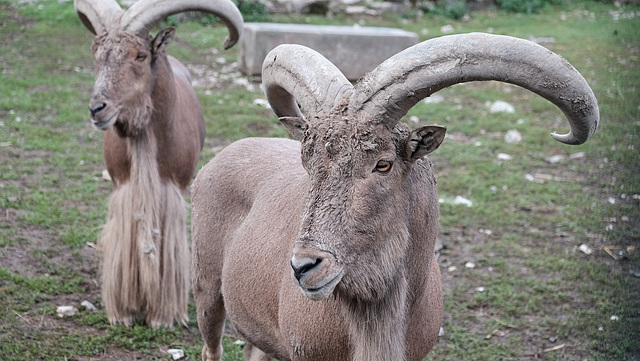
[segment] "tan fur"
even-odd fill
[[[170,29],[162,31],[155,39],[145,39],[129,34],[106,34],[96,37],[93,48],[98,70],[91,104],[105,104],[104,110],[94,113],[95,120],[105,131],[103,151],[106,165],[114,185],[114,192],[110,199],[107,222],[99,240],[104,257],[101,268],[103,283],[103,299],[110,323],[129,325],[137,319],[143,319],[154,328],[186,322],[189,287],[189,252],[186,228],[186,206],[182,195],[194,174],[204,139],[204,122],[196,94],[191,87],[189,74],[183,65],[174,58],[167,57],[164,50],[174,31]],[[149,54],[144,64],[134,60],[141,51]],[[123,59],[120,67],[112,66],[113,59]],[[150,66],[151,56],[155,58],[153,67]],[[106,126],[103,119],[113,119]]]
[[[103,254],[101,265],[103,300],[110,323],[129,325],[140,317],[154,328],[162,326],[172,327],[174,321],[186,323],[189,291],[189,252],[186,228],[186,206],[182,196],[193,177],[204,142],[205,133],[204,120],[198,98],[192,86],[189,72],[182,63],[166,54],[166,48],[174,38],[175,27],[162,28],[153,38],[148,31],[168,16],[186,11],[200,11],[219,16],[230,32],[224,48],[232,47],[238,40],[243,28],[242,14],[230,0],[185,0],[181,1],[141,0],[124,10],[115,0],[74,0],[74,7],[80,21],[95,37],[91,47],[95,65],[95,82],[89,106],[92,125],[104,131],[103,153],[106,166],[115,190],[110,198],[107,221],[98,241]]]
[[[291,274],[290,261],[307,201],[315,198],[310,191],[310,178],[300,162],[300,143],[284,139],[259,139],[249,138],[234,143],[226,148],[200,170],[192,187],[193,288],[199,327],[204,340],[203,361],[221,361],[222,350],[220,342],[226,315],[251,345],[245,360],[331,360],[335,361],[420,360],[436,342],[442,313],[442,296],[439,269],[433,250],[437,228],[438,208],[434,177],[428,160],[419,160],[403,182],[422,190],[408,199],[409,205],[388,224],[379,224],[379,233],[385,233],[392,223],[406,223],[412,236],[385,243],[389,248],[367,247],[377,254],[388,254],[387,265],[376,264],[389,270],[375,273],[376,265],[368,269],[356,264],[358,259],[367,259],[352,254],[351,274],[342,278],[350,283],[337,288],[326,300],[312,301],[303,295]],[[385,279],[384,273],[391,274],[387,290],[366,301],[351,292],[351,285],[358,279]],[[415,212],[415,217],[409,217],[408,210]]]

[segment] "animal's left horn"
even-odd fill
[[[565,144],[582,144],[593,135],[599,123],[599,111],[595,95],[581,74],[565,59],[541,46],[529,41],[512,37],[479,33],[446,36],[425,41],[405,50],[388,59],[371,72],[357,85],[350,101],[351,110],[373,115],[372,119],[393,127],[406,112],[418,102],[439,90],[455,84],[472,81],[495,80],[519,85],[545,98],[557,106],[568,119],[572,131],[565,135],[551,134],[555,139]]]
[[[262,72],[262,80],[265,94],[273,110],[278,117],[296,117],[303,118],[297,104],[309,115],[314,116],[328,113],[341,98],[349,91],[353,89],[352,85],[336,66],[319,53],[302,45],[284,44],[278,46],[268,53],[263,63]]]
[[[229,32],[229,37],[225,40],[224,48],[227,49],[234,45],[238,40],[243,28],[243,18],[237,6],[231,0],[187,0],[183,1],[169,0],[139,0],[126,10],[122,17],[121,22],[122,30],[137,34],[148,34],[151,29],[160,21],[171,15],[183,12],[196,11],[210,13],[220,18],[225,24]]]
[[[98,35],[107,31],[117,22],[116,19],[123,11],[115,0],[98,1],[82,0],[74,0],[74,8],[78,17],[86,28],[95,35]]]

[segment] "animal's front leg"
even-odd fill
[[[250,343],[247,343],[244,350],[244,360],[247,361],[271,361],[272,359],[265,353],[261,350]]]

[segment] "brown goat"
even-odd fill
[[[532,42],[510,37],[476,33],[443,37],[420,43],[386,60],[353,87],[331,62],[312,50],[298,45],[282,45],[270,52],[263,65],[263,83],[267,99],[285,127],[298,140],[249,138],[233,143],[218,154],[196,176],[192,193],[193,285],[199,327],[205,342],[203,360],[220,360],[222,352],[221,339],[226,315],[249,344],[245,350],[245,360],[354,360],[358,361],[421,360],[436,342],[443,310],[440,271],[433,252],[438,228],[438,203],[436,181],[430,161],[424,156],[437,148],[444,139],[445,129],[439,126],[425,126],[412,131],[398,121],[413,105],[441,89],[454,84],[478,80],[495,80],[517,84],[544,97],[560,108],[569,120],[571,132],[553,137],[566,144],[581,144],[595,132],[599,119],[597,100],[583,77],[563,58]]]
[[[115,188],[109,200],[107,221],[100,236],[102,296],[110,323],[129,325],[142,316],[151,327],[173,326],[173,321],[186,323],[190,280],[185,201],[182,196],[194,174],[205,137],[204,121],[198,99],[192,87],[189,72],[177,59],[166,55],[166,48],[174,36],[175,28],[162,29],[154,39],[149,34],[149,29],[169,15],[185,11],[205,11],[221,17],[229,28],[230,36],[225,45],[227,49],[237,41],[243,25],[242,16],[230,0],[172,2],[163,0],[140,0],[124,12],[115,0],[75,0],[75,9],[81,21],[96,36],[92,45],[96,71],[94,88],[89,107],[93,125],[104,132],[103,157]]]

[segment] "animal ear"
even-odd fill
[[[170,43],[173,39],[175,34],[175,27],[170,27],[163,29],[158,33],[153,42],[152,50],[155,55],[165,50]]]
[[[406,156],[408,160],[413,161],[419,159],[435,150],[440,146],[444,139],[446,131],[446,128],[442,126],[433,125],[429,125],[413,130],[408,137],[405,146]]]
[[[308,125],[306,121],[302,118],[298,117],[280,117],[279,120],[295,139],[302,141],[304,138],[305,131],[308,129]]]

